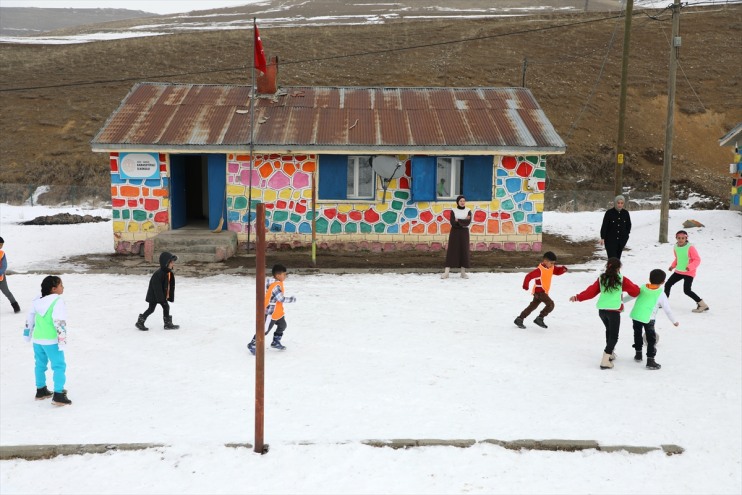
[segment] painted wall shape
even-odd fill
[[[381,203],[381,187],[377,188],[377,202],[320,202],[317,206],[316,226],[320,247],[327,248],[386,250],[403,249],[434,250],[444,249],[450,227],[448,216],[453,201],[427,202],[410,202],[410,159],[402,156],[405,161],[405,176],[390,181],[385,204]],[[311,176],[317,168],[317,155],[256,155],[251,187],[249,156],[229,154],[227,161],[227,187],[228,229],[237,233],[241,241],[245,240],[254,218],[256,203],[266,203],[266,226],[274,245],[300,246],[308,242],[307,235],[311,235]],[[496,165],[493,200],[469,202],[475,216],[470,228],[473,250],[540,250],[545,182],[545,158],[538,156],[493,156]],[[248,214],[248,200],[253,203]]]
[[[170,229],[169,206],[169,187],[166,155],[162,154],[157,155],[159,162],[159,177],[148,179],[137,179],[123,178],[119,168],[119,153],[110,153],[111,179],[112,221],[115,243],[115,251],[121,253],[139,253],[143,242],[157,233]]]

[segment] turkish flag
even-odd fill
[[[267,66],[265,53],[264,52],[261,38],[259,32],[258,27],[254,21],[254,64],[255,68],[259,70],[264,74],[266,73]]]

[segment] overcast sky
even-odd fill
[[[53,8],[116,8],[145,11],[160,14],[166,14],[230,7],[258,3],[264,0],[107,0],[103,3],[99,0],[0,0],[0,7],[30,7]]]

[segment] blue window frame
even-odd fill
[[[374,200],[376,189],[376,176],[371,167],[371,156],[341,155],[319,155],[318,160],[319,179],[318,190],[318,199],[323,200]]]
[[[459,190],[470,201],[491,201],[493,186],[493,169],[494,157],[486,156],[443,157],[421,156],[414,156],[411,161],[411,197],[413,201],[422,201],[449,200],[456,197]],[[447,175],[446,184],[454,189],[441,190],[440,175],[439,167],[443,169]]]

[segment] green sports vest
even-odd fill
[[[691,245],[690,243],[686,243],[686,245],[681,247],[676,245],[674,249],[677,259],[677,264],[675,270],[683,272],[687,271],[689,262],[689,249]]]
[[[597,309],[615,310],[619,310],[622,304],[621,298],[623,290],[622,289],[622,275],[619,274],[620,285],[617,289],[611,290],[606,289],[601,282],[600,285],[600,295],[597,304]]]
[[[52,302],[47,311],[44,315],[36,314],[35,317],[35,324],[33,332],[33,339],[44,340],[55,340],[58,338],[56,329],[53,320],[53,310],[56,304],[60,300],[58,298]]]
[[[632,319],[643,323],[648,323],[651,319],[651,317],[658,300],[661,296],[663,292],[663,288],[661,286],[656,289],[651,289],[645,286],[640,287],[640,293],[635,302],[632,310],[630,316]]]

